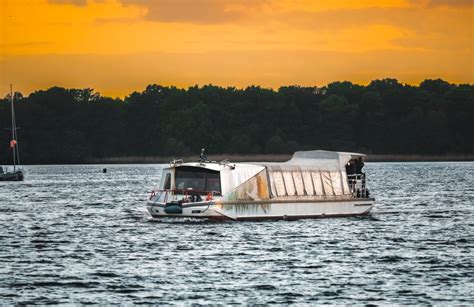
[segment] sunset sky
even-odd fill
[[[282,85],[322,86],[333,81],[348,80],[362,85],[378,78],[393,77],[404,83],[417,84],[426,78],[441,78],[454,83],[474,83],[473,31],[474,27],[474,0],[229,0],[0,0],[0,97],[5,96],[11,82],[17,91],[27,94],[35,90],[56,86],[80,88],[92,88],[104,95],[122,97],[136,90],[141,91],[148,84],[174,85],[180,87],[209,84],[244,87],[252,84],[276,88]]]

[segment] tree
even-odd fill
[[[474,154],[473,132],[474,125],[474,84],[451,84],[440,79],[423,81],[417,86],[402,84],[395,79],[373,80],[367,87],[347,82],[333,82],[322,88],[293,86],[280,87],[277,91],[256,86],[239,89],[232,87],[225,88],[212,85],[194,86],[184,89],[151,84],[140,92],[133,92],[122,100],[105,97],[91,89],[69,89],[58,87],[36,91],[26,96],[15,92],[15,108],[22,163],[83,163],[98,158],[129,156],[183,156],[197,153],[203,146],[214,154],[224,153],[253,154],[266,153],[270,154],[291,153],[297,150],[320,149],[359,151],[382,154]],[[8,94],[0,103],[0,163],[11,163],[9,144],[11,138],[10,125],[10,102]]]

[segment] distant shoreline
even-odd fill
[[[370,155],[370,154],[364,159],[368,162],[429,162],[470,161],[474,161],[474,155],[398,155],[394,154],[380,155],[376,154]],[[129,157],[113,157],[92,159],[85,164],[143,164],[164,163],[168,163],[173,160],[177,160],[182,159],[186,162],[190,162],[197,161],[197,156],[178,157],[163,157],[159,156],[153,157],[145,157],[131,156]],[[209,155],[210,160],[217,161],[228,160],[232,162],[282,162],[291,159],[292,154],[270,154],[238,155],[230,155],[221,154],[217,155]]]
[[[48,162],[36,163],[31,163],[24,161],[23,165],[55,165],[106,164],[166,164],[173,160],[178,160],[182,159],[185,162],[195,162],[198,160],[197,156],[172,157],[160,156],[126,156],[122,157],[92,158],[85,161],[75,162],[65,162],[63,161],[55,163]],[[474,154],[470,155],[408,155],[388,154],[384,155],[374,154],[368,154],[364,161],[371,162],[439,162],[474,161]],[[212,161],[219,161],[228,160],[232,162],[281,162],[288,161],[293,156],[290,154],[254,154],[252,155],[218,154],[216,155],[210,155],[209,158]],[[11,167],[11,161],[1,161],[0,166]]]
[[[379,155],[373,154],[375,155],[368,155],[366,160],[370,162],[433,162],[440,161],[438,162],[460,161],[474,161],[474,155],[388,155],[390,154],[384,155]]]

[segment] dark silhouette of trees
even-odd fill
[[[243,89],[217,87],[212,85],[194,86],[187,89],[149,85],[143,92],[133,92],[123,100],[105,97],[90,89],[68,89],[56,87],[34,92],[25,98],[21,93],[15,93],[16,115],[22,163],[83,163],[95,158],[138,156],[182,156],[199,153],[203,146],[209,153],[248,154],[268,154],[291,153],[296,150],[319,149],[358,151],[381,154],[474,154],[474,84],[451,84],[442,80],[425,80],[418,86],[405,85],[394,79],[373,80],[367,87],[346,82],[335,82],[321,88],[313,87],[285,86],[275,90],[252,86]],[[9,130],[0,130],[0,162],[7,164],[11,160],[9,148],[10,134]],[[0,128],[8,128],[10,124],[10,105],[8,96],[0,100]]]

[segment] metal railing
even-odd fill
[[[155,202],[166,203],[177,201],[181,201],[184,203],[207,201],[212,200],[216,196],[221,196],[221,192],[217,191],[210,191],[187,189],[160,189],[156,190],[152,190],[150,196],[149,200],[155,199]]]
[[[348,179],[349,188],[354,197],[361,198],[368,198],[369,196],[369,191],[366,187],[366,178],[365,173],[360,173],[362,174],[355,174],[347,175]]]

